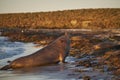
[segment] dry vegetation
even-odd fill
[[[32,28],[36,29],[47,28],[51,28],[49,29],[58,28],[58,29],[65,28],[78,28],[95,29],[112,28],[120,28],[120,9],[118,8],[114,8],[112,9],[88,9],[72,10],[59,11],[53,12],[44,12],[28,13],[22,13],[0,14],[0,27],[5,28],[5,27],[14,28],[28,28],[28,29]]]

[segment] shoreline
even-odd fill
[[[50,29],[36,30],[37,29],[27,30],[25,28],[23,32],[21,28],[19,31],[17,31],[18,29],[15,30],[13,30],[3,31],[2,34],[4,36],[10,37],[8,38],[13,41],[28,42],[32,42],[38,44],[38,46],[41,45],[47,45],[52,41],[53,41],[58,37],[64,34],[65,31],[68,31],[71,35],[71,45],[70,56],[72,56],[78,59],[78,60],[75,64],[74,68],[78,67],[77,72],[82,72],[81,69],[78,68],[81,66],[85,66],[87,68],[94,67],[96,69],[100,69],[102,71],[108,73],[106,72],[116,75],[119,79],[120,77],[120,67],[119,69],[120,63],[120,50],[118,49],[119,47],[116,48],[116,46],[120,46],[120,31],[115,29],[116,30],[109,30],[111,29],[105,30],[94,31],[88,30],[86,32],[84,28],[84,30],[68,29],[61,29],[64,31],[60,31],[60,29],[56,29],[48,30]],[[107,65],[107,68],[104,66]],[[112,67],[111,65],[112,63]],[[82,59],[84,60],[81,60]],[[82,61],[79,61],[80,60]]]

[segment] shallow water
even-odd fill
[[[8,63],[7,62],[7,61],[11,61],[19,57],[23,56],[28,55],[40,49],[41,48],[43,47],[41,47],[36,48],[35,46],[36,45],[32,43],[28,43],[16,42],[12,42],[7,39],[9,38],[4,37],[0,37],[0,67]]]
[[[0,74],[0,80],[72,80],[75,78],[73,78],[69,76],[68,75],[67,77],[68,73],[73,73],[66,69],[65,68],[63,65],[52,65],[50,66],[46,66],[42,67],[44,66],[40,67],[32,68],[22,69],[10,71],[1,71]]]
[[[107,74],[107,73],[97,71],[97,70],[94,71],[92,67],[90,68],[86,68],[83,66],[79,67],[75,67],[75,61],[77,61],[77,59],[73,57],[69,57],[71,56],[67,57],[65,61],[69,63],[61,64],[57,64],[45,66],[30,68],[20,69],[16,70],[12,70],[0,71],[0,80],[83,80],[82,77],[85,76],[91,76],[92,80],[97,80],[101,79],[102,80],[111,80],[112,76]],[[8,64],[7,61],[11,61],[19,57],[31,54],[38,50],[42,48],[42,46],[40,47],[35,47],[36,45],[32,43],[13,42],[9,41],[8,38],[4,37],[0,37],[0,68],[5,65]],[[84,72],[75,72],[76,69],[82,70]]]

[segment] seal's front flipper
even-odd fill
[[[2,67],[0,70],[7,70],[11,68],[10,65],[5,65],[7,66]]]

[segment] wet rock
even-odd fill
[[[98,57],[99,56],[104,56],[107,52],[116,51],[120,49],[120,45],[114,45],[116,46],[112,46],[108,48],[99,49],[94,51],[92,54],[93,55]]]
[[[114,36],[110,37],[115,40],[120,41],[120,33],[118,34],[114,34]]]
[[[80,61],[77,66],[80,65],[80,66],[91,67],[92,64],[91,63],[88,59],[87,61]]]
[[[108,65],[108,71],[112,71],[113,72],[117,70],[117,68],[113,66]]]
[[[91,77],[89,76],[85,76],[84,75],[83,80],[91,80]]]
[[[120,50],[116,50],[112,51],[106,52],[104,56],[103,57],[105,65],[106,63],[109,67],[108,70],[111,71],[116,75],[120,75]]]
[[[71,53],[70,54],[78,58],[81,58],[79,57],[83,56],[83,54],[90,54],[93,50],[93,46],[92,48],[93,45],[90,41],[89,39],[83,37],[77,36],[78,37],[74,37],[70,40],[72,40],[71,43],[71,48],[73,49]]]
[[[115,71],[114,70],[114,74],[120,77],[120,68]]]
[[[73,41],[77,41],[81,40],[82,37],[80,36],[72,36],[71,39]]]
[[[118,45],[112,42],[103,42],[98,44],[97,44],[93,46],[95,50],[100,49],[109,48],[113,46]]]
[[[99,61],[97,58],[97,57],[89,55],[85,56],[83,58],[79,58],[76,64],[76,66],[81,66],[90,67],[94,67],[102,65],[100,64],[102,63],[103,65],[103,62],[99,62],[102,60]]]
[[[114,67],[118,67],[119,69],[120,65],[120,50],[116,50],[118,51],[114,51],[108,52],[102,57],[107,60],[105,60],[106,62],[106,64],[113,65]]]
[[[70,51],[70,55],[75,57],[78,58],[76,57],[80,58],[77,56],[81,56],[80,55],[79,49],[71,48]]]

